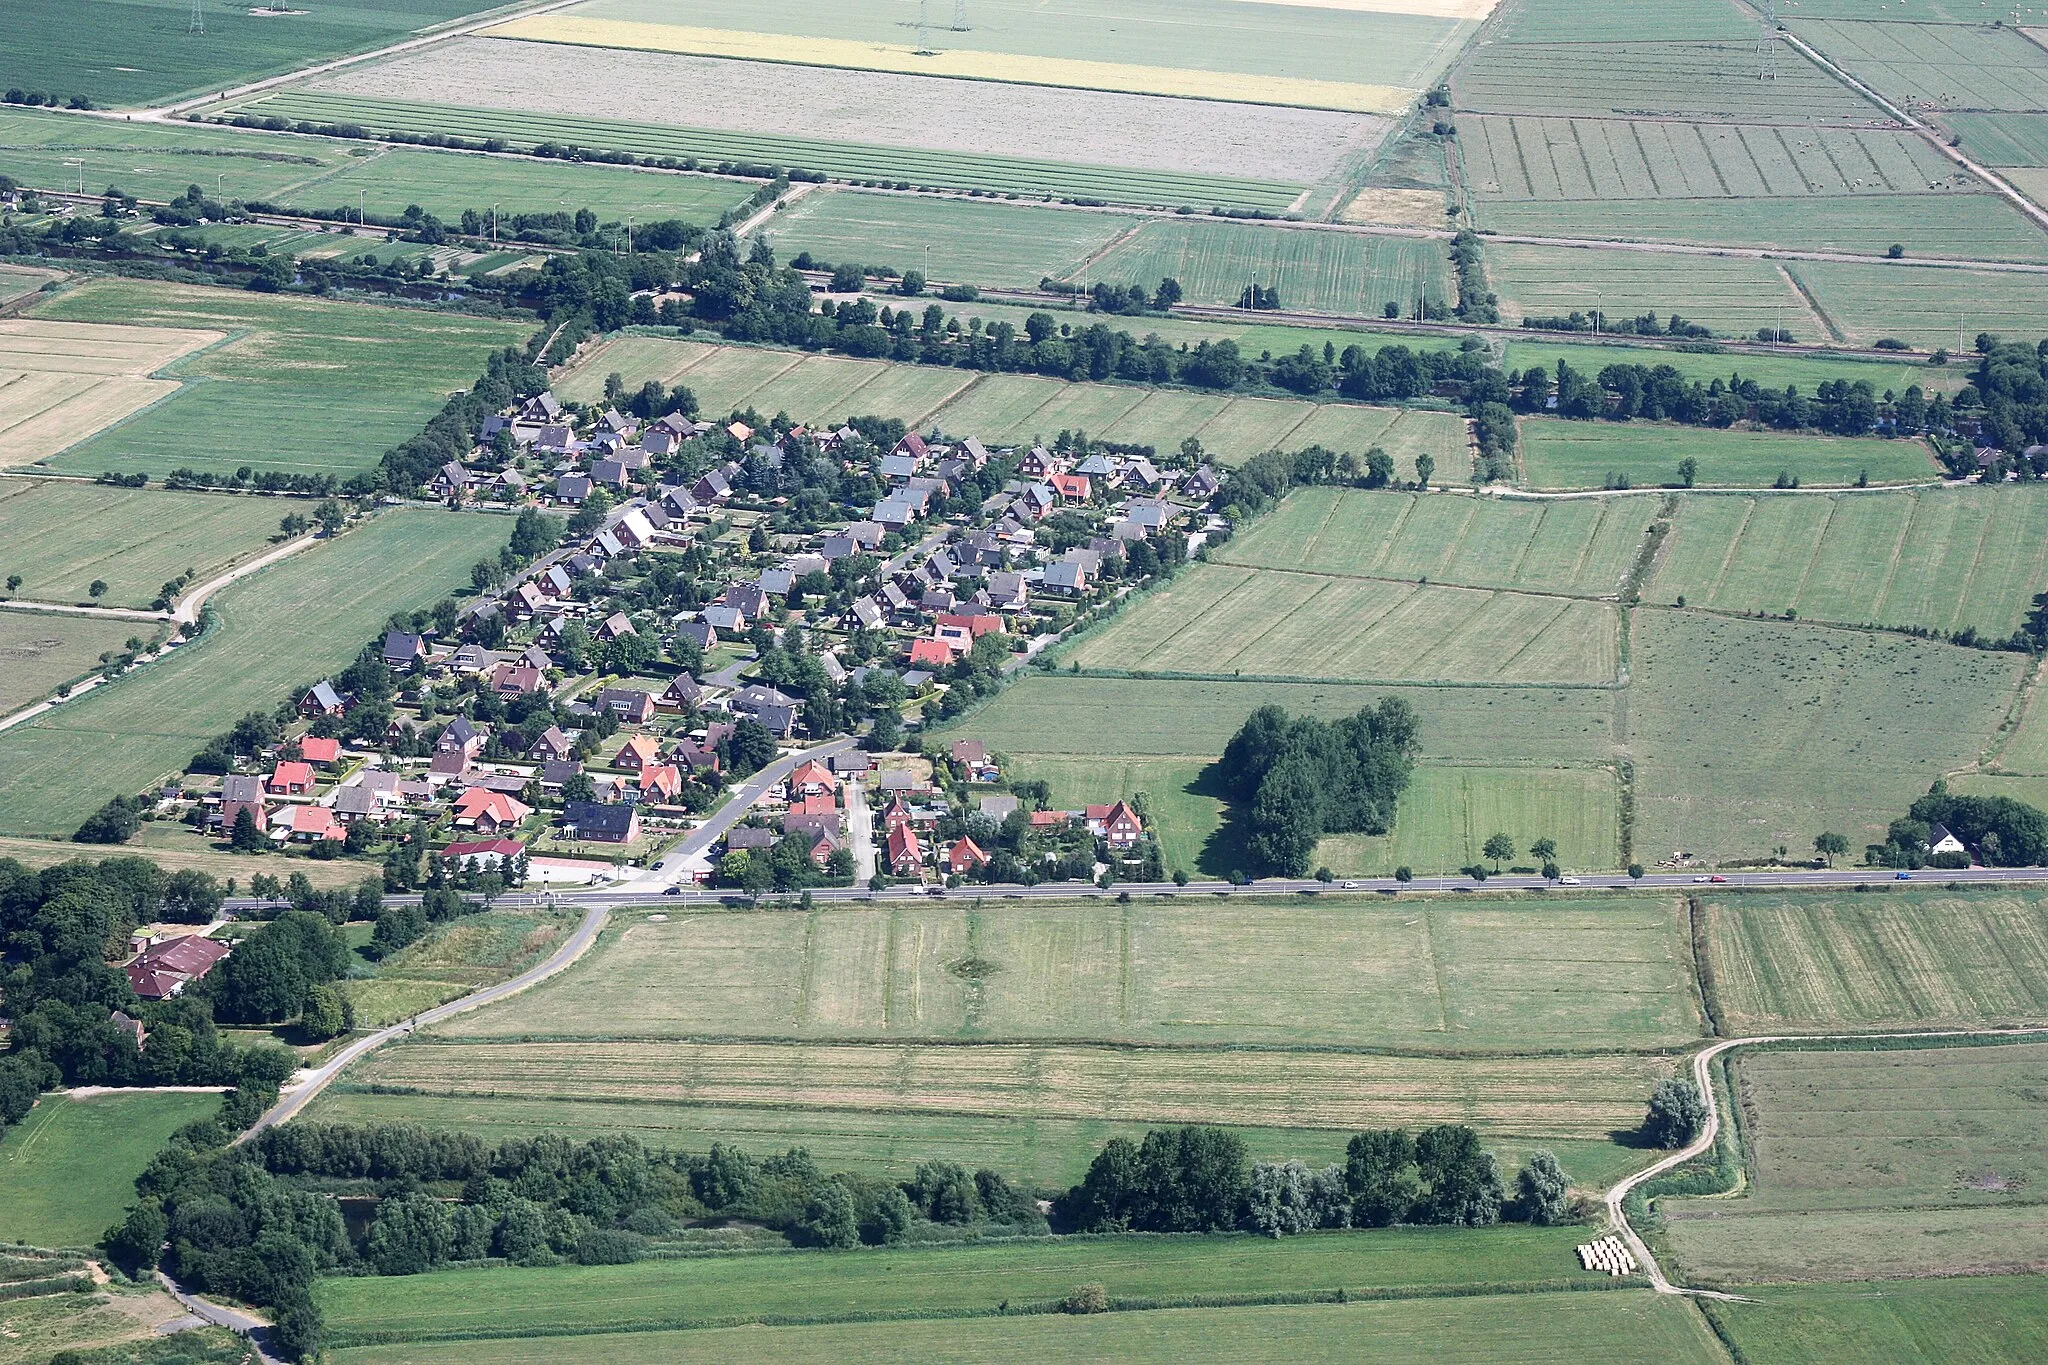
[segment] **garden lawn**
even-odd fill
[[[90,1247],[136,1196],[132,1182],[176,1130],[218,1110],[219,1095],[139,1092],[76,1100],[57,1094],[46,1094],[25,1119],[0,1138],[0,1239],[48,1247]]]
[[[267,549],[290,505],[266,498],[124,489],[72,481],[0,480],[0,570],[24,578],[16,596],[37,601],[149,608],[167,581],[193,571],[190,586],[197,586],[238,561]],[[105,595],[93,600],[87,593],[94,580],[106,583]],[[146,636],[152,627],[142,621],[130,624]]]
[[[1641,422],[1571,421],[1532,417],[1521,422],[1522,460],[1529,486],[1540,489],[1594,489],[1613,486],[1622,478],[1636,488],[1677,484],[1679,463],[1688,458],[1696,460],[1698,485],[1770,489],[1782,474],[1809,486],[1845,486],[1865,477],[1872,484],[1932,482],[1941,474],[1925,445],[1916,440],[1891,440],[1688,427]]]
[[[1359,1359],[1437,1365],[1447,1360],[1516,1360],[1537,1365],[1572,1365],[1592,1353],[1703,1365],[1723,1359],[1694,1312],[1678,1299],[1635,1292],[1414,1299],[1300,1307],[1240,1307],[1074,1317],[1050,1314],[1016,1318],[638,1333],[562,1340],[526,1339],[346,1350],[334,1354],[339,1365],[450,1365],[475,1361],[560,1365],[600,1357],[617,1365],[726,1361],[762,1351],[779,1360],[835,1365],[885,1365],[907,1358],[949,1365],[990,1362],[1019,1365],[1051,1359],[1079,1362],[1216,1359],[1301,1362],[1310,1365]]]
[[[63,472],[142,472],[158,478],[179,466],[228,474],[238,467],[347,477],[373,468],[385,451],[418,433],[453,390],[470,387],[494,350],[526,341],[528,324],[426,310],[106,278],[66,292],[37,306],[36,318],[165,327],[210,328],[235,334],[233,340],[170,367],[169,376],[187,381],[177,393],[44,463]]]
[[[470,566],[505,543],[510,522],[489,516],[401,508],[327,543],[296,554],[225,590],[213,603],[222,621],[207,637],[31,722],[0,733],[0,833],[64,835],[113,794],[135,792],[180,769],[205,743],[251,709],[269,711],[299,688],[352,661],[393,612],[423,608],[468,582]],[[92,749],[92,762],[81,765],[82,745]]]

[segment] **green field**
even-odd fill
[[[10,833],[67,834],[111,794],[134,791],[182,767],[192,754],[248,710],[273,708],[293,686],[317,681],[323,671],[349,662],[392,612],[427,606],[468,579],[469,566],[504,542],[510,523],[487,516],[398,509],[330,543],[300,553],[226,590],[214,602],[222,621],[215,634],[115,683],[0,735],[0,830]],[[97,746],[89,773],[77,764],[81,743]]]
[[[1246,1237],[1106,1238],[840,1254],[812,1252],[651,1262],[628,1266],[461,1270],[403,1277],[329,1278],[316,1292],[335,1347],[395,1339],[411,1343],[545,1331],[550,1335],[689,1326],[714,1327],[799,1316],[814,1322],[863,1316],[922,1317],[981,1315],[1004,1301],[1020,1308],[1062,1298],[1078,1283],[1101,1283],[1112,1299],[1191,1300],[1342,1288],[1386,1295],[1438,1292],[1443,1284],[1572,1288],[1594,1282],[1572,1254],[1575,1230],[1507,1227],[1488,1230],[1407,1229],[1312,1235],[1273,1241]]]
[[[1642,422],[1612,423],[1533,418],[1522,421],[1522,458],[1529,485],[1541,489],[1576,489],[1609,487],[1619,475],[1638,488],[1675,483],[1678,463],[1690,457],[1698,462],[1697,481],[1701,486],[1771,487],[1780,474],[1789,474],[1808,486],[1845,486],[1864,476],[1873,484],[1933,481],[1940,472],[1926,447],[1918,441],[1780,434],[1776,432],[1683,427]]]
[[[1647,21],[1620,16],[1621,32],[1583,15],[1583,6],[1533,5],[1548,24],[1572,23],[1571,36],[1549,35],[1529,41],[1500,41],[1475,47],[1449,80],[1454,104],[1459,111],[1556,117],[1650,116],[1687,121],[1732,121],[1823,126],[1864,126],[1876,115],[1871,105],[1818,67],[1797,58],[1780,59],[1777,79],[1767,85],[1756,78],[1755,23],[1733,6],[1697,0],[1646,22],[1663,31],[1640,37],[1626,31]]]
[[[1754,1365],[1825,1365],[1850,1360],[2017,1362],[2041,1358],[2048,1350],[2048,1283],[2037,1276],[1891,1280],[1880,1284],[1774,1285],[1744,1291],[1755,1302],[1729,1303],[1702,1301],[1702,1308]]]
[[[1712,899],[1707,904],[1707,958],[1718,1012],[1729,1034],[2027,1025],[2048,1021],[2048,924],[2041,899],[2029,892],[1950,895],[1938,891],[1898,889],[1887,895],[1799,894],[1768,899]]]
[[[1974,24],[1873,23],[1864,15],[1834,19],[1801,16],[1791,27],[1797,35],[1883,95],[1904,104],[1991,110],[2037,111],[2048,105],[2048,55],[2015,27]]]
[[[2041,330],[2042,311],[2048,308],[2048,276],[1839,262],[1787,261],[1784,268],[1812,295],[1836,332],[1851,343],[1868,344],[1885,337],[1900,339],[1924,350],[1955,349],[1959,326],[1970,345],[1984,331],[2031,339]],[[1928,386],[1928,377],[1913,380]]]
[[[1361,682],[1612,685],[1619,666],[1619,615],[1612,605],[1576,599],[1217,565],[1197,565],[1134,605],[1065,654],[1079,668],[1225,679],[1238,677]]]
[[[2045,1172],[2037,1138],[2048,1101],[2038,1086],[2048,1071],[2048,1046],[2015,1045],[1886,1052],[1761,1053],[1738,1060],[1753,1180],[1737,1200],[1667,1200],[1662,1206],[1675,1254],[1686,1272],[1715,1281],[1840,1279],[2032,1269],[2048,1264],[2048,1211],[2035,1184]]]
[[[492,350],[526,341],[525,324],[416,309],[265,295],[110,278],[67,291],[38,306],[34,316],[54,320],[221,329],[235,339],[170,366],[169,376],[187,381],[178,393],[46,462],[65,472],[145,472],[156,477],[180,466],[230,473],[236,466],[345,476],[371,468],[386,450],[416,434],[452,390],[473,384]],[[228,433],[243,433],[246,443],[223,443]]]
[[[1685,495],[1645,594],[1663,603],[1684,595],[1688,605],[1731,612],[1779,615],[1792,608],[1801,618],[1951,631],[1969,626],[1998,639],[2018,630],[2032,606],[2036,583],[2048,573],[2048,500],[2023,489],[1964,487],[1826,497]]]
[[[0,63],[0,83],[62,95],[84,94],[100,104],[135,105],[162,101],[177,95],[217,89],[304,66],[320,58],[383,46],[417,30],[435,26],[488,7],[473,0],[407,0],[403,5],[381,7],[356,0],[270,15],[254,8],[218,7],[205,16],[205,33],[190,33],[191,7],[178,0],[92,0],[58,9],[30,0],[0,2],[0,29],[10,36]]]
[[[1385,578],[1583,596],[1616,597],[1660,503],[1652,496],[1541,502],[1321,488],[1298,490],[1279,507],[1212,552],[1214,562],[1346,577]]]
[[[17,597],[63,603],[90,601],[87,590],[95,579],[108,584],[102,605],[148,608],[166,581],[193,570],[195,586],[234,563],[266,548],[288,506],[271,499],[131,490],[67,481],[8,480],[0,483],[0,550],[5,575],[20,574],[24,580]]]
[[[60,685],[97,671],[103,654],[121,650],[130,637],[152,642],[160,629],[148,621],[69,614],[10,610],[0,613],[0,716],[42,698]]]
[[[567,914],[534,914],[499,910],[450,924],[379,962],[374,977],[351,979],[343,983],[360,1027],[379,1028],[514,975],[558,941],[572,920]]]
[[[856,1365],[882,1365],[907,1358],[943,1363],[1067,1361],[1099,1363],[1152,1359],[1320,1362],[1371,1360],[1431,1365],[1448,1360],[1514,1360],[1537,1365],[1570,1365],[1595,1352],[1703,1365],[1723,1359],[1693,1312],[1677,1300],[1633,1292],[1396,1300],[1335,1306],[1189,1309],[1088,1318],[1044,1314],[1012,1320],[983,1319],[635,1333],[565,1339],[493,1339],[488,1342],[343,1350],[333,1356],[342,1365],[499,1361],[551,1365],[600,1357],[619,1365],[653,1362],[720,1362],[761,1351],[778,1360]]]
[[[136,1093],[77,1100],[47,1094],[20,1124],[8,1129],[0,1146],[0,1239],[49,1247],[90,1247],[134,1198],[133,1181],[174,1131],[217,1110],[220,1102],[215,1094]]]
[[[1962,139],[1961,146],[1981,163],[1997,167],[2036,168],[2048,166],[2048,118],[2038,113],[2030,114],[1975,112],[1944,113],[1942,120]]]
[[[1675,312],[1721,336],[1748,337],[1762,327],[1780,326],[1803,341],[1823,338],[1825,330],[1775,262],[1736,257],[1676,257],[1639,251],[1502,244],[1487,247],[1488,274],[1505,307],[1506,319],[1567,317],[1574,312],[1590,316],[1598,309],[1608,319],[1626,319],[1653,312],[1665,319]],[[1634,352],[1623,359],[1640,364],[1662,363],[1664,356]],[[1729,362],[1720,361],[1709,372],[1725,379]],[[1577,369],[1585,366],[1567,354]]]
[[[1524,853],[1532,840],[1547,837],[1557,844],[1559,866],[1568,873],[1620,868],[1620,792],[1615,772],[1605,768],[1441,767],[1418,767],[1400,801],[1393,833],[1387,836],[1337,835],[1324,838],[1316,858],[1340,876],[1385,876],[1406,865],[1422,878],[1483,862],[1482,846],[1494,833],[1508,833]]]
[[[1034,289],[1045,275],[1060,276],[1134,224],[1120,216],[957,199],[930,199],[827,190],[811,192],[759,230],[773,239],[783,259],[805,250],[823,260],[924,271],[931,280]]]
[[[1765,856],[1781,844],[1801,856],[1823,830],[1844,833],[1855,851],[1876,839],[1939,774],[1968,765],[1986,748],[2014,702],[2024,662],[2015,656],[1810,625],[1648,609],[1633,612],[1628,749],[1636,765],[1636,859],[1648,865],[1681,849],[1710,859]]]
[[[1030,197],[1084,198],[1163,207],[1246,207],[1282,212],[1301,193],[1298,185],[1176,172],[1163,172],[683,127],[658,123],[623,122],[531,111],[499,111],[345,95],[330,92],[289,90],[260,96],[233,106],[236,113],[319,122],[353,122],[378,132],[438,133],[478,140],[501,138],[520,150],[549,141],[649,157],[699,161],[709,166],[728,161],[814,170],[839,180],[987,191]]]
[[[515,1004],[469,1013],[434,1030],[435,1047],[454,1056],[483,1050],[450,1041],[607,1040],[630,1018],[632,1039],[806,1040],[915,1039],[1001,1043],[1042,1038],[1199,1047],[1225,1043],[1474,1050],[1507,1048],[1537,1032],[1556,1048],[1675,1047],[1698,1036],[1679,921],[1672,901],[1407,907],[1293,899],[1012,905],[995,899],[943,906],[790,913],[674,913],[667,923],[626,923],[579,969],[536,988]],[[1270,949],[1247,962],[1242,946],[1257,937]],[[701,984],[687,993],[672,989],[677,974]],[[969,959],[983,964],[980,976],[958,970]],[[1154,1064],[1133,1058],[1134,1075]]]
[[[1453,298],[1446,254],[1440,243],[1416,239],[1275,228],[1267,226],[1205,221],[1153,221],[1068,278],[1076,283],[1140,284],[1149,289],[1167,275],[1179,280],[1190,302],[1235,305],[1255,275],[1262,288],[1278,288],[1282,309],[1377,315],[1386,302],[1399,303],[1406,315],[1419,296],[1442,303]]]

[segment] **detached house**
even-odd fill
[[[473,786],[461,794],[454,806],[454,822],[457,828],[472,828],[481,833],[493,833],[501,829],[515,826],[532,814],[532,808],[504,793]]]
[[[299,705],[299,715],[309,718],[322,715],[338,718],[345,713],[347,701],[334,687],[330,681],[323,680],[310,689]]]
[[[221,817],[223,835],[231,834],[241,811],[249,811],[259,831],[267,828],[268,814],[261,780],[254,776],[244,775],[231,775],[225,778],[222,789]]]
[[[160,1001],[175,996],[189,983],[203,978],[231,951],[227,945],[201,935],[187,935],[160,941],[145,948],[138,958],[124,968],[129,984],[140,998]]]
[[[267,782],[268,791],[274,795],[305,795],[313,790],[315,779],[310,765],[302,761],[280,762]]]
[[[1137,844],[1143,832],[1142,822],[1127,802],[1119,801],[1109,806],[1088,806],[1083,814],[1089,832],[1103,838],[1111,849],[1120,851],[1129,849]]]

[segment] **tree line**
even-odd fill
[[[1330,723],[1308,716],[1292,717],[1273,704],[1255,709],[1225,747],[1219,766],[1225,791],[1245,812],[1247,854],[1261,873],[1299,877],[1308,873],[1318,841],[1326,834],[1344,832],[1383,834],[1392,829],[1398,800],[1409,779],[1419,735],[1419,719],[1404,698],[1390,697],[1351,716]]]

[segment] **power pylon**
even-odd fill
[[[205,25],[203,11],[203,0],[192,0],[191,10],[188,22],[188,34],[201,36],[205,35]]]
[[[966,0],[955,0],[952,30],[956,32],[964,32],[968,30],[967,7]]]
[[[1757,56],[1760,81],[1774,81],[1776,75],[1777,39],[1776,0],[1764,0],[1757,43]]]

